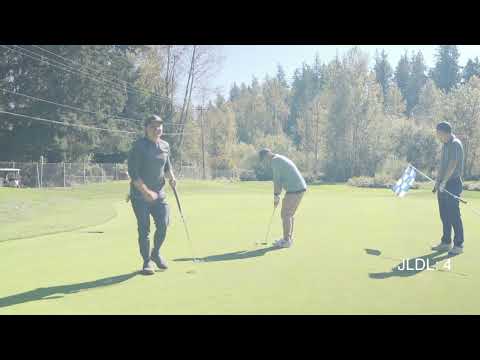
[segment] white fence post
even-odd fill
[[[36,164],[37,183],[37,187],[40,188],[40,177],[39,170],[38,161]]]
[[[63,187],[66,187],[66,171],[65,162],[63,162]]]
[[[44,158],[42,155],[40,158],[41,162],[40,173],[40,188],[44,187],[43,186],[43,172]]]
[[[83,165],[83,183],[86,184],[86,160],[84,160]]]

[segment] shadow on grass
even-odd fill
[[[139,274],[139,271],[130,273],[101,279],[93,281],[75,284],[40,288],[26,292],[2,298],[0,298],[0,308],[24,303],[34,301],[56,299],[61,298],[65,295],[72,294],[97,288],[119,284],[132,278]]]
[[[430,268],[433,270],[445,271],[434,267],[436,263],[455,257],[458,255],[445,253],[436,251],[422,256],[409,259],[404,259],[404,260],[396,258],[382,257],[389,260],[396,260],[401,262],[392,268],[390,272],[369,273],[369,277],[373,279],[387,279],[393,277],[410,277],[418,274]],[[381,255],[381,251],[373,249],[365,249],[366,253],[370,255],[379,256]],[[458,273],[454,273],[458,275],[466,276],[466,274]],[[453,273],[453,271],[448,271]]]
[[[240,251],[222,254],[208,256],[201,258],[197,258],[202,262],[228,261],[233,260],[238,260],[250,258],[255,257],[262,256],[271,251],[278,250],[278,248],[271,246],[271,247],[254,250],[246,251]],[[193,261],[193,258],[179,258],[172,261]]]

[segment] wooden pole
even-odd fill
[[[205,180],[206,178],[205,159],[205,147],[204,120],[203,111],[204,111],[203,107],[200,109],[201,113],[201,133],[202,153],[202,179]]]

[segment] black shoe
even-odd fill
[[[166,263],[162,258],[161,256],[155,257],[157,256],[152,256],[151,259],[156,265],[160,270],[164,270],[168,269],[168,267]]]

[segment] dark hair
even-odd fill
[[[439,122],[441,123],[437,124],[436,129],[439,131],[450,134],[452,131],[452,127],[450,123],[445,121],[443,122]]]
[[[266,155],[271,153],[271,150],[267,148],[264,148],[259,151],[259,156],[262,161],[266,156]]]
[[[153,115],[148,116],[145,121],[145,127],[147,127],[151,125],[151,124],[155,122],[159,122],[159,123],[163,124],[163,120],[160,116],[156,115],[153,114]]]

